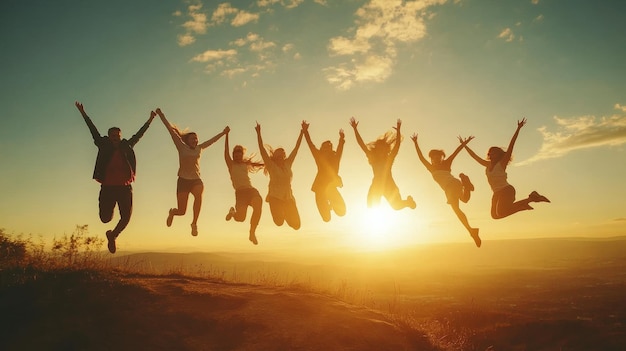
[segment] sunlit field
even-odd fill
[[[266,252],[262,254],[221,253],[133,253],[113,256],[100,250],[104,240],[89,235],[85,225],[70,235],[55,239],[51,246],[31,238],[14,237],[0,232],[0,314],[3,327],[0,333],[1,350],[48,349],[120,349],[185,350],[208,349],[233,350],[267,350],[278,344],[290,350],[317,349],[406,350],[622,350],[626,345],[626,306],[623,297],[626,286],[626,239],[556,239],[495,241],[477,251],[471,243],[428,245],[356,252],[337,252],[319,256],[288,256]],[[385,245],[383,238],[372,236],[372,247]],[[103,342],[102,332],[110,336]]]

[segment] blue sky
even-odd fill
[[[92,234],[104,233],[111,226],[100,223],[97,214],[98,183],[91,179],[96,149],[73,101],[80,100],[102,133],[115,124],[129,138],[159,106],[173,123],[197,131],[202,142],[230,125],[232,144],[239,143],[256,152],[255,120],[262,124],[265,143],[292,149],[302,120],[310,121],[312,138],[317,145],[328,138],[336,143],[340,127],[346,131],[346,146],[341,168],[348,214],[325,224],[318,215],[310,188],[316,171],[313,160],[304,143],[295,162],[293,186],[304,224],[299,232],[272,224],[267,205],[258,231],[260,246],[253,249],[247,241],[247,224],[226,222],[222,219],[235,199],[223,158],[223,139],[204,151],[200,166],[206,186],[199,238],[189,235],[190,214],[165,227],[166,210],[175,205],[177,153],[163,125],[156,119],[136,148],[138,163],[133,219],[119,241],[120,250],[162,249],[197,250],[300,249],[350,247],[380,247],[437,241],[471,241],[445,201],[444,195],[417,158],[408,136],[417,131],[422,149],[454,150],[458,136],[476,135],[470,146],[482,156],[491,145],[506,146],[519,118],[529,119],[517,142],[508,177],[521,197],[537,189],[553,202],[496,222],[489,217],[490,192],[482,168],[463,152],[453,163],[453,173],[466,172],[477,186],[471,201],[462,207],[485,240],[530,237],[576,236],[601,237],[626,234],[625,146],[626,140],[626,25],[623,20],[626,4],[620,1],[503,0],[417,1],[262,0],[256,1],[5,1],[0,3],[0,106],[4,114],[0,121],[0,226],[9,232],[48,236],[71,233],[76,225],[88,224]],[[365,141],[373,140],[402,118],[404,139],[393,172],[402,194],[415,197],[418,208],[388,214],[382,233],[365,233],[370,215],[364,201],[372,174],[347,121],[355,115]],[[267,190],[267,178],[259,172],[251,180],[264,196]]]

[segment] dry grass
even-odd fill
[[[376,276],[370,266],[364,276],[359,270],[336,271],[333,277],[321,266],[303,267],[285,263],[255,262],[248,264],[209,254],[178,255],[148,254],[112,258],[101,250],[105,240],[89,236],[87,226],[77,226],[73,233],[53,240],[50,246],[31,237],[11,236],[0,229],[0,350],[44,349],[51,350],[140,350],[295,350],[340,349],[363,350],[543,350],[626,350],[626,303],[623,297],[626,290],[626,241],[589,244],[602,255],[600,260],[581,256],[549,269],[512,264],[515,268],[461,271],[413,269],[406,263],[390,277],[388,269]],[[569,243],[569,250],[575,252],[576,245]],[[405,259],[410,263],[416,255],[412,254]]]

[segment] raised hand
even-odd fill
[[[357,128],[358,124],[358,123],[355,118],[356,117],[351,117],[350,120],[350,126],[355,129]]]
[[[522,128],[526,123],[527,121],[525,117],[523,118],[521,119],[523,120],[518,120],[517,125],[518,125],[517,128],[518,130]]]
[[[417,143],[418,135],[417,133],[413,133],[410,138],[412,139],[414,143]]]
[[[229,133],[230,131],[230,127],[228,126],[226,126],[223,131],[223,135],[224,133],[225,135]]]
[[[345,137],[344,130],[342,129],[340,129],[339,132],[340,139],[344,139]]]
[[[308,128],[310,124],[305,120],[303,120],[301,124],[302,130],[302,131],[307,132],[308,132]]]
[[[399,132],[400,130],[401,125],[402,123],[401,119],[397,119],[397,122],[396,127],[394,127],[395,130]]]
[[[164,115],[160,108],[157,108],[155,111],[155,113],[161,117],[164,117]]]
[[[75,101],[75,105],[81,114],[85,114],[84,108],[82,103],[81,103],[77,101]]]
[[[259,133],[260,135],[261,130],[261,126],[258,122],[257,120],[256,123],[255,129],[258,135]]]

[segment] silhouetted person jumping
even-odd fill
[[[174,216],[183,216],[186,212],[188,200],[190,194],[194,195],[193,210],[193,218],[191,224],[191,232],[192,236],[197,236],[198,232],[197,223],[201,209],[204,186],[203,182],[200,176],[200,161],[202,150],[208,147],[227,134],[229,128],[228,126],[221,132],[210,139],[199,144],[197,133],[182,131],[168,121],[159,107],[156,111],[172,138],[178,152],[179,158],[179,164],[177,185],[176,190],[177,204],[177,208],[170,208],[166,222],[166,226],[170,227],[173,221]]]
[[[358,144],[365,153],[373,171],[373,177],[371,185],[368,192],[367,201],[368,207],[376,206],[380,203],[380,199],[384,196],[391,207],[395,210],[399,210],[408,207],[413,209],[417,206],[411,195],[403,200],[400,194],[399,189],[394,180],[391,171],[393,163],[398,153],[401,140],[401,120],[397,119],[397,124],[394,128],[397,133],[388,132],[374,141],[366,145],[359,133],[357,128],[358,123],[353,116],[349,121],[354,131],[356,138]]]
[[[224,157],[235,193],[236,202],[235,207],[231,207],[226,217],[227,222],[232,219],[238,222],[243,222],[246,218],[248,206],[252,207],[253,212],[250,219],[249,240],[255,245],[259,244],[256,235],[256,229],[259,223],[262,211],[262,206],[263,200],[257,189],[252,186],[249,173],[254,173],[263,168],[263,164],[252,160],[254,156],[244,156],[246,151],[244,147],[240,145],[236,145],[233,149],[231,158],[229,147],[229,129],[225,136],[225,142]]]
[[[129,139],[122,139],[121,129],[117,127],[109,128],[107,136],[101,136],[95,125],[85,111],[82,103],[76,101],[75,105],[84,119],[91,133],[95,144],[98,148],[93,178],[101,184],[101,188],[99,196],[99,215],[102,222],[107,223],[112,220],[114,209],[117,204],[120,215],[120,219],[114,229],[106,231],[106,236],[108,241],[107,248],[112,253],[116,253],[116,239],[129,223],[131,217],[133,197],[131,183],[135,180],[136,170],[136,158],[133,148],[147,130],[156,115],[154,111],[150,112],[149,118],[136,134]]]
[[[273,220],[277,226],[281,226],[285,222],[294,229],[298,230],[301,225],[300,217],[292,190],[291,183],[293,175],[292,166],[301,143],[304,131],[300,131],[296,144],[287,158],[284,148],[278,148],[274,150],[270,147],[268,152],[263,144],[260,124],[257,122],[255,129],[257,134],[257,138],[260,154],[265,164],[264,173],[269,176],[268,192],[266,200],[269,204]]]
[[[331,209],[338,216],[344,216],[346,213],[346,205],[344,200],[337,188],[343,186],[342,179],[338,174],[340,162],[342,155],[345,142],[345,136],[342,128],[339,131],[339,140],[336,152],[333,148],[332,142],[328,139],[322,143],[318,150],[312,142],[308,129],[310,124],[303,120],[302,127],[304,136],[317,166],[317,173],[313,183],[311,189],[315,194],[315,201],[319,212],[322,218],[325,222],[329,222],[331,218]]]
[[[506,169],[511,160],[513,148],[520,130],[526,123],[526,119],[524,118],[520,121],[518,120],[516,130],[511,139],[508,147],[506,151],[499,147],[494,146],[489,149],[486,160],[480,157],[466,145],[464,147],[475,160],[486,168],[486,176],[493,192],[491,208],[491,216],[495,219],[500,219],[521,211],[534,209],[528,204],[531,202],[550,202],[546,197],[541,195],[535,191],[531,192],[526,199],[515,201],[516,191],[514,187],[507,182],[507,176]]]
[[[445,157],[445,151],[434,149],[429,151],[430,162],[425,158],[418,144],[418,134],[414,133],[411,137],[413,141],[418,156],[421,162],[431,174],[433,178],[444,191],[447,199],[447,203],[451,206],[453,210],[474,241],[477,247],[481,247],[481,240],[479,236],[479,229],[471,227],[466,216],[459,206],[459,201],[467,203],[469,200],[474,187],[467,176],[462,173],[459,174],[460,180],[454,177],[451,172],[451,166],[458,153],[475,137],[471,136],[465,139],[459,138],[460,144],[448,158]]]

